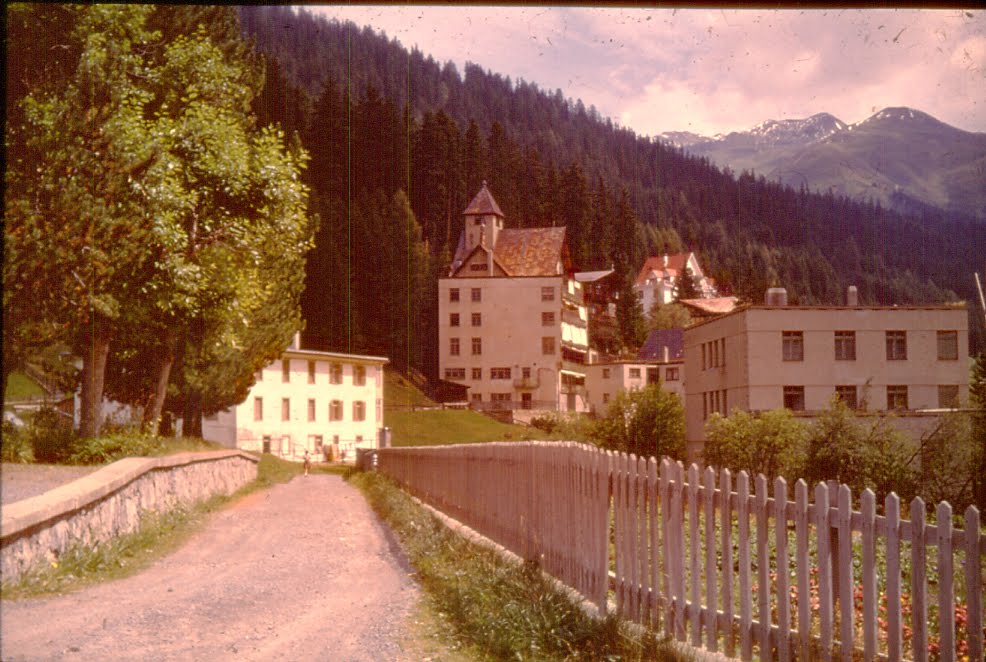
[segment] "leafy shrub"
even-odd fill
[[[111,433],[94,439],[80,439],[76,442],[74,451],[68,459],[71,464],[101,464],[115,461],[127,457],[138,457],[158,454],[164,449],[166,442],[164,438],[132,431]]]
[[[594,432],[606,448],[634,454],[640,457],[658,457],[667,456],[679,460],[685,459],[684,409],[677,395],[662,390],[653,384],[642,389],[630,391],[622,391],[611,401],[605,417],[599,421]]]
[[[50,407],[44,407],[35,414],[23,431],[25,437],[32,450],[35,461],[42,463],[58,463],[65,462],[74,451],[76,436],[68,421],[59,413]]]
[[[4,420],[2,428],[3,441],[0,445],[0,458],[3,462],[18,463],[29,463],[34,461],[34,453],[30,442],[25,433],[10,422]]]
[[[530,425],[535,428],[543,431],[549,434],[553,433],[559,427],[559,422],[558,418],[550,414],[533,417],[530,421]]]

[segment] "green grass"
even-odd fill
[[[74,591],[96,583],[131,576],[178,548],[205,524],[209,515],[243,496],[279,483],[287,482],[302,472],[301,464],[281,460],[269,455],[259,455],[258,478],[230,496],[217,496],[187,507],[179,507],[167,513],[146,513],[139,529],[135,532],[90,546],[76,545],[68,549],[58,558],[37,564],[16,582],[4,582],[0,587],[0,598],[5,599],[19,599]]]
[[[385,369],[384,390],[384,397],[385,407],[389,409],[408,409],[412,407],[428,407],[435,406],[435,402],[430,399],[416,387],[403,375],[391,369]]]
[[[5,395],[4,402],[10,402],[43,397],[45,393],[41,386],[21,372],[14,372],[9,375]]]
[[[515,660],[668,660],[687,659],[674,652],[669,642],[652,633],[642,633],[629,627],[614,616],[603,619],[591,618],[545,578],[536,565],[512,563],[489,549],[472,543],[453,533],[384,477],[374,473],[354,473],[349,480],[363,492],[373,508],[398,535],[435,612],[441,616],[443,638],[455,647],[472,653],[476,659]]]
[[[525,426],[505,424],[473,411],[467,410],[434,410],[400,411],[392,410],[385,412],[385,424],[392,430],[392,445],[397,446],[441,445],[498,441],[512,441],[545,438],[545,433]]]

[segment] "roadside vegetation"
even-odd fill
[[[434,610],[441,615],[442,634],[463,650],[478,659],[515,660],[689,660],[673,649],[671,643],[654,634],[633,629],[613,616],[602,619],[593,619],[556,587],[531,563],[520,565],[504,559],[494,551],[470,542],[449,530],[390,481],[379,474],[353,472],[349,481],[361,490],[373,508],[398,535]]]
[[[147,513],[138,531],[90,546],[78,545],[72,547],[58,557],[38,565],[15,582],[0,584],[0,599],[19,599],[74,591],[97,583],[127,577],[135,574],[177,549],[204,525],[209,515],[221,509],[230,503],[258,490],[289,481],[302,472],[301,464],[278,459],[268,454],[260,456],[257,479],[230,496],[216,496],[191,506],[180,506],[166,513]],[[329,468],[322,471],[331,472],[340,470]]]

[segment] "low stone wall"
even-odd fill
[[[180,454],[158,458],[129,458],[118,461],[84,477],[34,497],[3,506],[0,528],[0,574],[4,583],[15,581],[35,564],[56,558],[73,545],[92,545],[138,529],[145,512],[166,512],[180,505],[187,506],[217,495],[229,495],[257,478],[258,459],[241,451],[212,451]]]

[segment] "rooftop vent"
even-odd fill
[[[769,288],[765,294],[765,305],[770,306],[786,306],[788,302],[787,296],[787,292],[785,288]]]
[[[850,285],[847,289],[846,301],[846,305],[851,307],[855,307],[859,305],[858,298],[858,291],[856,286]]]

